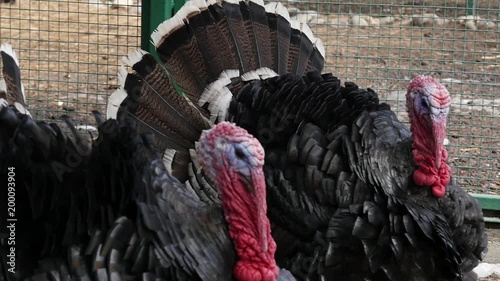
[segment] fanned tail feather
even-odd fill
[[[29,112],[26,108],[26,100],[24,88],[21,78],[20,67],[19,61],[17,57],[16,53],[10,44],[5,43],[0,45],[0,56],[3,63],[3,70],[2,68],[3,79],[0,79],[0,99],[6,100],[8,104],[12,104],[22,113],[31,116]]]
[[[263,68],[261,67],[273,68],[273,57],[271,45],[271,30],[270,30],[266,12],[263,1],[252,0],[248,2],[248,5],[240,5],[243,16],[249,19],[245,21],[249,35],[249,36],[254,43],[255,47],[257,67]]]
[[[108,106],[108,118],[115,118],[121,120],[131,115],[137,120],[137,125],[140,131],[152,131],[156,134],[160,149],[172,149],[167,156],[182,159],[181,164],[171,170],[180,180],[188,178],[189,149],[194,149],[194,143],[199,137],[202,130],[209,128],[212,124],[229,119],[228,110],[234,97],[245,83],[253,79],[264,79],[288,73],[301,74],[307,71],[322,70],[324,58],[324,49],[320,40],[314,37],[306,23],[292,23],[285,7],[278,3],[264,4],[262,0],[251,0],[247,1],[227,0],[222,2],[199,0],[190,0],[182,7],[176,15],[159,25],[151,37],[157,53],[164,67],[155,61],[152,55],[144,51],[138,51],[128,56],[123,63],[132,70],[121,69],[119,76],[122,86],[110,98]]]
[[[121,70],[119,78],[123,79],[121,88],[111,95],[107,112],[108,118],[115,118],[122,121],[129,116],[133,116],[138,120],[137,125],[141,131],[154,131],[157,135],[161,149],[172,148],[178,150],[187,150],[194,147],[194,143],[203,129],[209,128],[207,121],[200,113],[198,109],[186,98],[177,93],[174,85],[162,66],[158,64],[151,54],[141,50],[132,53],[123,61],[132,71]]]
[[[174,17],[162,23],[152,35],[152,40],[159,56],[174,80],[193,103],[198,103],[200,97],[211,83],[218,79],[222,72],[231,69],[240,70],[240,75],[264,67],[269,68],[281,75],[287,73],[302,74],[308,71],[316,70],[321,71],[323,67],[324,48],[320,40],[313,35],[307,24],[291,21],[288,12],[282,4],[276,3],[271,3],[264,6],[262,1],[258,0],[247,1],[229,0],[218,3],[209,3],[200,0],[187,2]]]
[[[16,102],[26,105],[25,101],[24,88],[22,84],[20,72],[20,65],[17,57],[15,52],[10,44],[3,43],[5,44],[0,45],[0,53],[3,64],[3,71],[4,81],[6,88],[6,97],[1,98],[6,98],[9,104]]]

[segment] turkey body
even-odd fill
[[[213,3],[202,1],[190,1],[171,19],[163,23],[152,36],[157,52],[168,72],[145,51],[137,51],[126,57],[120,75],[123,86],[110,97],[107,117],[121,119],[135,116],[140,131],[153,131],[158,137],[158,145],[164,152],[165,164],[175,177],[193,188],[199,194],[209,194],[213,184],[198,165],[197,155],[193,150],[202,130],[224,120],[233,122],[258,138],[266,152],[264,171],[266,176],[268,212],[277,246],[276,260],[279,266],[289,269],[299,280],[476,280],[472,270],[485,255],[487,242],[482,213],[478,203],[461,188],[445,180],[445,194],[415,183],[414,174],[418,167],[414,157],[415,142],[411,131],[400,122],[387,104],[379,102],[377,94],[372,89],[363,89],[352,83],[341,84],[339,79],[330,74],[321,74],[324,62],[324,51],[321,41],[313,36],[307,25],[291,21],[284,6],[274,3],[264,6],[261,1]],[[448,167],[436,160],[436,167]],[[425,110],[432,110],[426,103]]]
[[[374,91],[360,89],[352,83],[341,88],[339,80],[326,74],[322,77],[316,73],[303,77],[271,79],[257,84],[275,84],[271,87],[250,85],[241,90],[235,101],[240,103],[239,108],[244,108],[232,116],[233,120],[253,133],[261,136],[266,152],[266,182],[268,187],[269,217],[275,227],[273,233],[278,243],[278,261],[283,260],[282,266],[305,279],[318,280],[323,276],[332,280],[341,276],[346,280],[469,280],[467,274],[484,254],[485,237],[481,211],[477,202],[460,188],[451,184],[447,186],[448,194],[441,198],[434,198],[429,190],[416,185],[411,178],[416,167],[413,161],[411,133],[397,118],[387,105],[379,103]],[[274,106],[255,108],[255,101],[245,101],[245,95],[261,99],[257,93],[264,93],[276,98],[285,87],[279,79],[287,81],[292,91],[269,103]],[[458,225],[452,216],[460,216]],[[294,94],[293,104],[287,103]],[[301,98],[296,92],[305,93]],[[279,89],[273,93],[267,89]]]
[[[7,238],[9,233],[2,229],[1,249],[3,254],[1,280],[120,280],[144,275],[144,279],[166,276],[154,270],[161,267],[158,259],[154,256],[152,243],[139,235],[136,222],[137,214],[133,195],[134,185],[134,148],[139,149],[139,140],[132,140],[127,132],[121,132],[119,126],[111,120],[100,126],[100,136],[92,146],[74,127],[67,117],[67,126],[35,121],[29,116],[18,111],[15,106],[2,106],[0,113],[1,133],[0,167],[3,180],[7,181],[7,171],[14,170],[16,207],[15,218],[15,244],[9,244]],[[16,251],[14,267],[8,264],[7,252],[12,245]],[[7,220],[6,213],[2,211],[2,220]],[[2,200],[6,202],[7,198],[2,196]]]
[[[35,121],[12,105],[2,104],[0,111],[0,143],[2,179],[6,181],[14,172],[16,207],[14,226],[16,235],[12,245],[8,229],[2,228],[0,249],[3,254],[0,280],[233,280],[233,269],[237,261],[235,251],[222,210],[221,203],[215,194],[203,201],[167,171],[151,133],[137,133],[133,119],[127,124],[120,124],[115,120],[105,120],[96,112],[96,118],[99,124],[99,137],[93,141],[92,147],[79,134],[69,119],[65,117],[69,132],[59,125]],[[280,270],[276,280],[284,281],[296,279],[286,270]],[[15,258],[13,267],[9,255],[14,246]],[[1,217],[5,222],[9,217],[3,211]],[[2,197],[2,203],[7,204],[7,197]]]

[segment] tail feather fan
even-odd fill
[[[216,1],[194,0],[187,2],[175,16],[160,24],[151,37],[162,65],[156,62],[152,55],[144,51],[133,52],[123,63],[131,69],[120,72],[119,76],[123,86],[110,96],[108,108],[108,118],[123,119],[132,114],[140,131],[155,131],[160,148],[164,151],[167,147],[186,155],[200,135],[201,131],[214,124],[231,118],[228,111],[235,94],[251,79],[266,79],[287,73],[303,74],[307,71],[322,71],[324,60],[324,48],[320,40],[313,35],[307,24],[291,21],[287,10],[281,3],[271,3],[266,5],[260,0],[240,1],[236,0]],[[189,167],[176,167],[177,174],[186,179]]]

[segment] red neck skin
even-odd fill
[[[220,185],[220,190],[224,191],[221,197],[225,218],[228,224],[230,237],[232,238],[239,260],[235,266],[233,274],[236,280],[243,281],[275,281],[279,273],[275,260],[276,243],[271,235],[270,223],[266,215],[267,211],[265,183],[263,174],[257,174],[263,171],[258,171],[252,176],[255,192],[249,192],[246,185],[239,180],[239,174],[230,169],[227,174],[224,172],[218,173],[217,180]]]
[[[414,160],[417,166],[417,170],[413,173],[413,179],[416,184],[420,186],[431,187],[433,195],[439,198],[445,195],[446,191],[446,187],[450,180],[451,169],[446,162],[448,157],[447,151],[443,145],[446,122],[444,119],[442,131],[432,129],[428,126],[424,118],[416,114],[415,109],[409,110],[411,122],[411,129],[413,141],[412,148],[412,152]]]

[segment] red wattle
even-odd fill
[[[441,84],[429,76],[418,76],[413,79],[408,87],[406,98],[406,103],[411,125],[410,128],[413,140],[412,147],[412,152],[414,161],[417,167],[412,176],[415,184],[426,188],[430,187],[433,195],[438,198],[444,196],[450,177],[451,172],[450,168],[446,163],[448,155],[443,143],[445,139],[446,131],[446,122],[447,112],[451,103],[451,98],[447,89]],[[423,102],[424,98],[432,107],[441,109],[439,114],[435,114],[427,108]]]
[[[426,126],[412,125],[413,145],[413,149],[412,154],[417,168],[413,174],[413,180],[415,184],[424,187],[431,187],[432,193],[434,196],[439,198],[445,195],[447,186],[450,180],[451,169],[446,162],[448,157],[447,151],[444,147],[440,147],[441,151],[440,168],[436,167],[433,149],[435,143],[429,143],[429,132],[425,130]]]
[[[233,273],[236,280],[253,281],[276,281],[279,271],[277,266],[274,266],[274,268],[270,268],[265,265],[259,265],[254,262],[244,261],[238,261],[234,268],[234,272]]]
[[[439,198],[443,197],[445,195],[446,191],[446,187],[450,181],[451,175],[451,169],[449,165],[445,163],[443,163],[440,170],[439,171],[439,179],[441,179],[432,186],[432,191],[433,195]]]
[[[275,260],[276,244],[271,235],[270,223],[266,216],[267,209],[265,187],[265,182],[262,172],[258,173],[252,173],[252,181],[254,192],[249,192],[243,181],[233,179],[238,179],[239,175],[230,169],[227,169],[231,175],[224,173],[219,173],[217,180],[225,191],[221,197],[222,203],[229,228],[229,234],[233,241],[236,253],[239,259],[235,266],[233,273],[236,281],[274,281],[278,278],[279,271]],[[230,187],[223,186],[231,184]]]
[[[414,159],[418,166],[413,175],[413,179],[416,184],[420,186],[431,186],[432,192],[434,196],[439,198],[444,196],[446,192],[446,187],[450,181],[451,169],[449,165],[445,162],[447,158],[447,153],[444,148],[443,151],[442,163],[439,171],[436,171],[436,167],[432,165],[432,158],[424,154],[426,153],[420,153],[415,148],[413,152]]]
[[[435,197],[440,198],[444,196],[446,192],[446,190],[445,186],[444,186],[440,184],[432,186],[432,192]]]
[[[420,186],[430,186],[434,184],[438,179],[436,175],[429,175],[429,171],[423,171],[419,169],[418,169],[414,172],[413,177],[413,179],[416,184]]]

